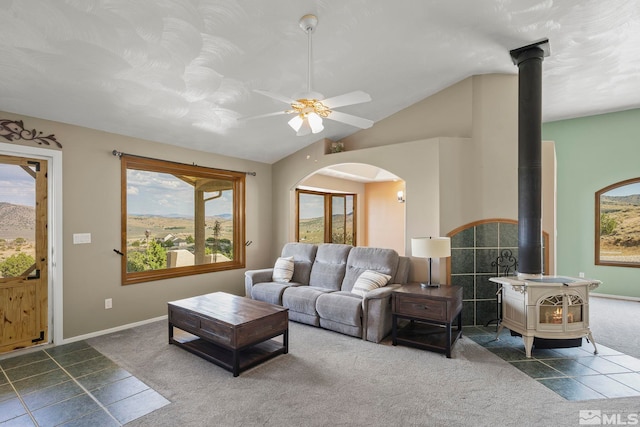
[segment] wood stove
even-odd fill
[[[523,336],[525,347],[526,357],[530,358],[535,337],[560,340],[586,337],[592,344],[596,355],[597,348],[589,327],[589,292],[599,286],[601,282],[596,280],[556,276],[548,276],[524,278],[522,274],[517,277],[497,277],[490,280],[501,285],[502,301],[502,316],[498,330],[497,338],[504,327]]]
[[[586,337],[593,344],[595,354],[597,349],[589,328],[589,291],[599,286],[601,281],[557,276],[544,276],[542,265],[542,226],[541,157],[542,61],[550,52],[548,38],[510,51],[511,58],[519,70],[518,89],[519,94],[518,111],[518,277],[497,277],[489,280],[501,284],[502,310],[498,335],[504,327],[523,336],[527,357],[530,357],[535,338],[554,340],[568,340]]]

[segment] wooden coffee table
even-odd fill
[[[288,309],[283,307],[222,292],[217,292],[200,296],[169,302],[168,309],[169,344],[174,344],[232,372],[234,377],[243,371],[277,355],[288,353]],[[282,334],[282,343],[272,339]],[[174,333],[175,328],[189,333]]]

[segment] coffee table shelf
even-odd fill
[[[191,339],[185,340],[178,338],[174,338],[172,343],[192,353],[229,371],[233,372],[234,368],[234,351],[212,343],[197,337]],[[281,354],[285,354],[286,350],[282,343],[275,340],[269,340],[237,351],[238,364],[238,373],[246,370]]]

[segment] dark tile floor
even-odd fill
[[[0,426],[120,426],[166,405],[170,402],[85,342],[81,341],[62,346],[58,346],[0,360]]]
[[[510,331],[505,329],[501,332],[499,340],[495,340],[496,334],[495,326],[486,327],[471,326],[463,328],[463,334],[478,343],[534,379],[568,400],[576,401],[608,398],[640,396],[640,360],[598,344],[598,354],[593,355],[593,345],[584,339],[581,347],[550,349],[532,349],[532,358],[526,358],[523,340],[518,336],[511,336]]]

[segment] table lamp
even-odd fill
[[[439,287],[439,284],[432,284],[431,278],[432,274],[432,258],[442,258],[451,256],[451,249],[450,238],[446,237],[419,237],[411,239],[412,257],[428,258],[429,262],[428,283],[421,283],[421,287]]]

